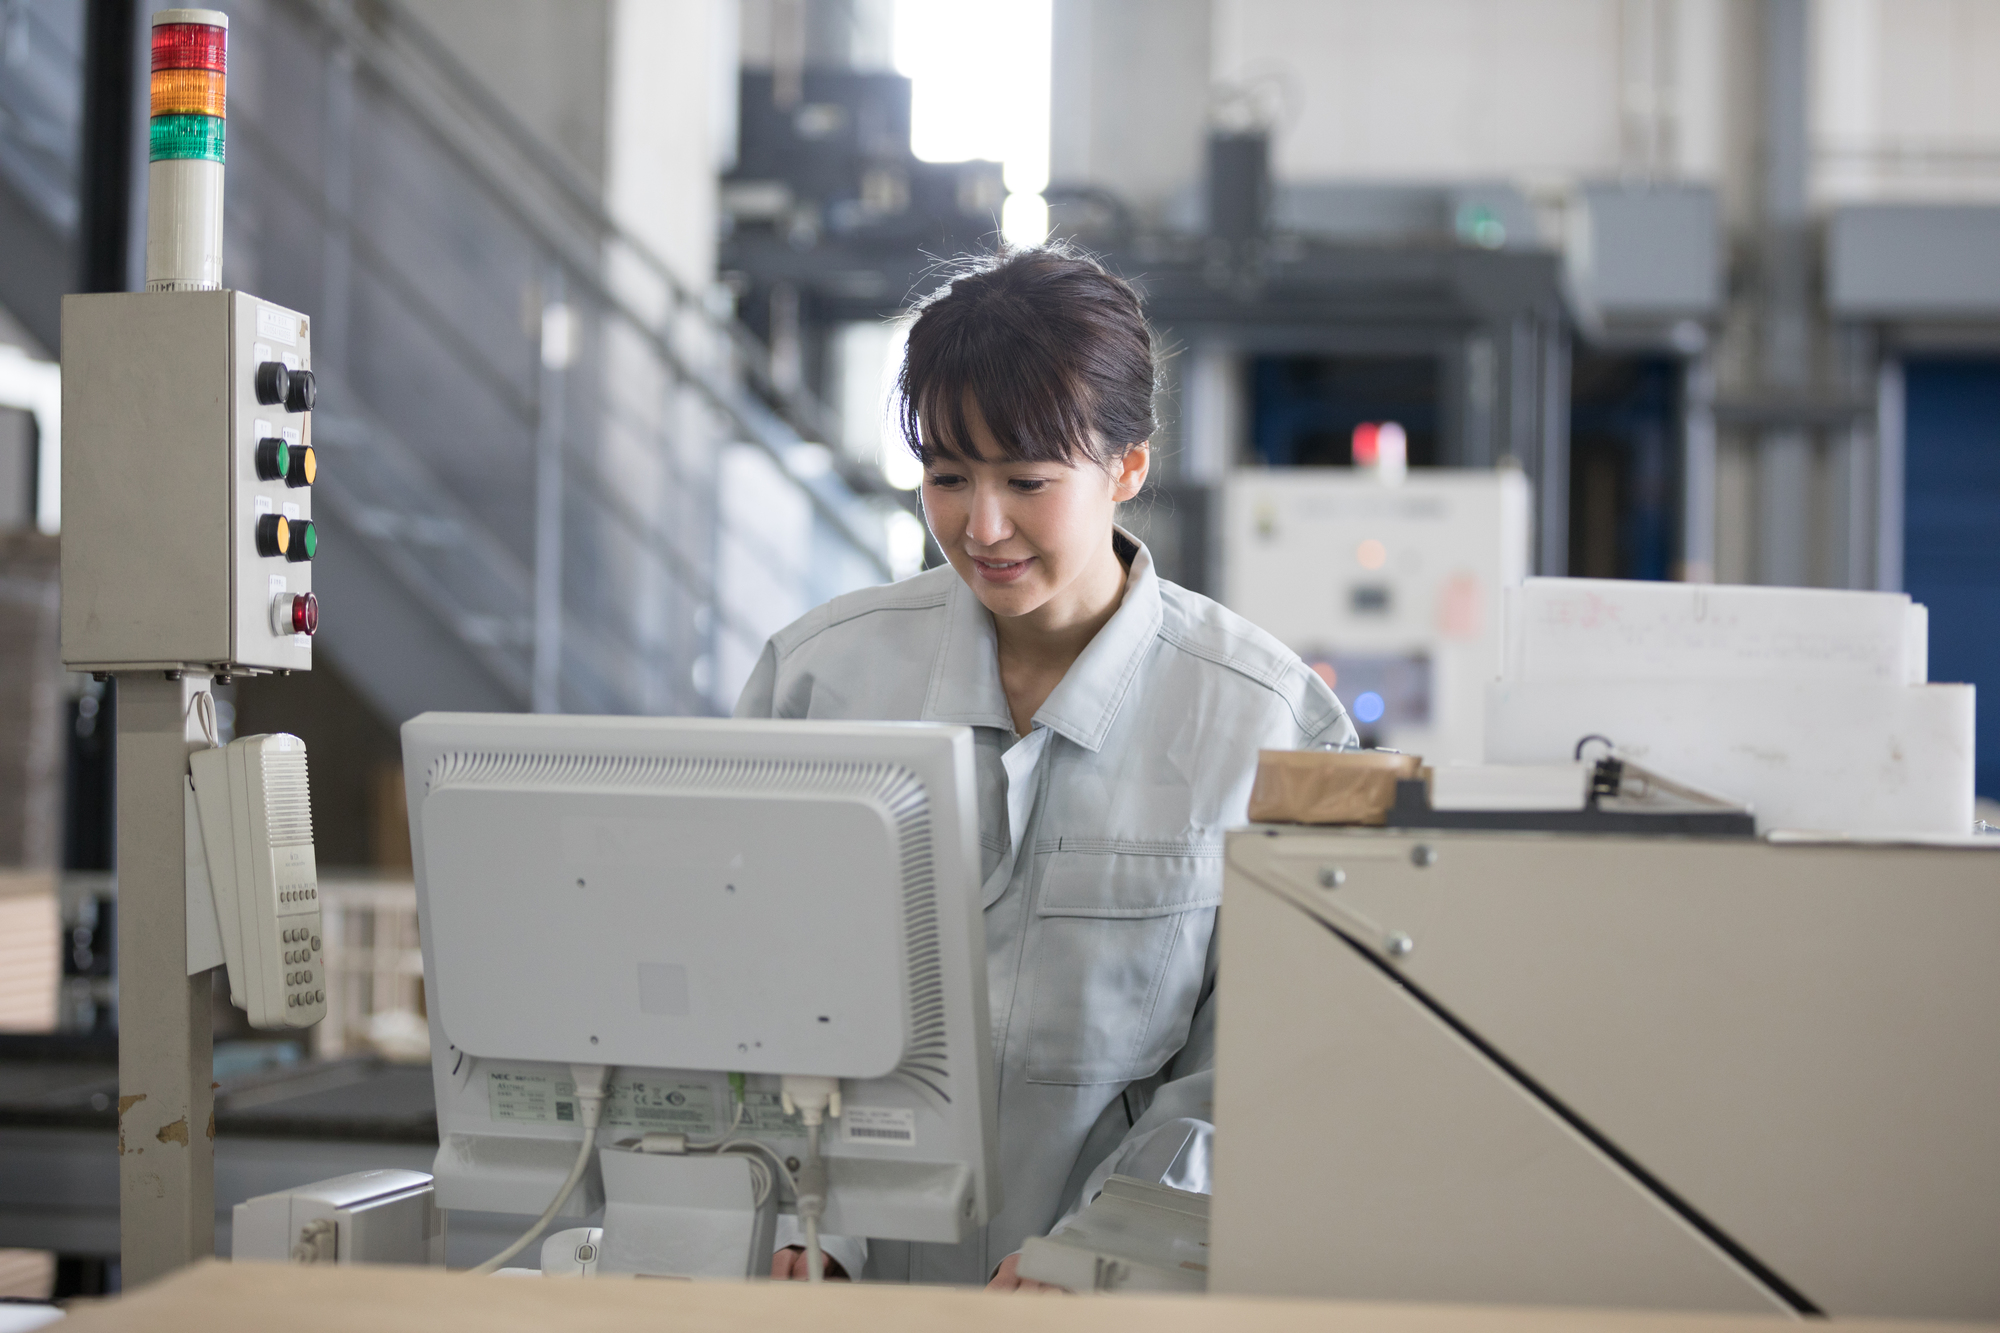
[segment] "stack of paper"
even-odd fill
[[[1531,579],[1508,595],[1503,678],[1489,687],[1485,758],[1497,764],[1567,763],[1583,735],[1605,735],[1627,756],[1753,807],[1760,831],[1794,829],[1873,834],[1967,834],[1972,826],[1974,689],[1969,685],[1927,685],[1927,614],[1903,594],[1709,586],[1600,580]]]

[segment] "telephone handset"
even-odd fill
[[[281,733],[240,738],[226,745],[193,753],[190,766],[215,913],[234,1004],[246,1012],[253,1027],[269,1029],[308,1027],[326,1016],[326,983],[305,744],[296,736]]]

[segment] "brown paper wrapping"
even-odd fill
[[[1418,778],[1422,762],[1420,756],[1369,751],[1357,752],[1262,750],[1247,814],[1252,822],[1283,822],[1309,824],[1383,825],[1394,802],[1397,780]]]

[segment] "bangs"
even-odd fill
[[[1014,354],[1004,347],[988,349],[992,356],[950,357],[924,375],[914,394],[906,381],[901,400],[901,431],[906,444],[926,467],[941,457],[971,461],[1075,464],[1079,457],[1103,462],[1093,440],[1087,387],[1051,357],[1046,360]],[[978,447],[974,423],[982,424],[1000,456],[991,459]],[[909,381],[912,368],[906,363],[902,379]]]

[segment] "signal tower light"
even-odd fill
[[[220,290],[221,286],[228,15],[207,9],[166,9],[152,16],[148,232],[146,267],[148,292]]]

